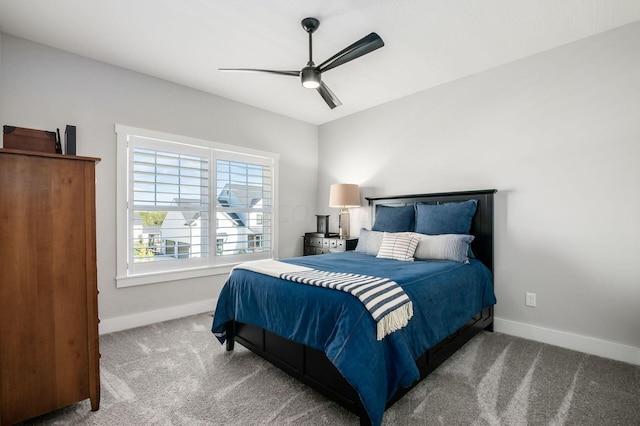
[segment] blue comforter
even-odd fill
[[[340,372],[358,393],[373,425],[381,424],[386,403],[399,388],[409,386],[419,378],[419,372],[414,360],[428,349],[463,325],[482,309],[496,303],[490,271],[476,259],[468,263],[423,261],[403,262],[349,251],[345,252],[287,259],[282,261],[326,271],[340,271],[388,278],[398,283],[413,302],[415,314],[406,327],[389,335],[380,341],[376,340],[376,324],[358,299],[344,292],[296,283],[244,270],[234,270],[220,293],[212,327],[214,333],[224,332],[227,321],[234,320],[263,328],[288,339],[323,351]],[[219,337],[221,343],[225,342],[225,337]]]

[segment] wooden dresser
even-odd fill
[[[100,400],[95,221],[95,166],[99,159],[32,152],[0,149],[0,425],[9,425],[90,398],[92,411],[98,409]]]

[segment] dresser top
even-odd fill
[[[41,157],[61,159],[69,160],[82,161],[91,161],[97,163],[102,160],[99,158],[78,156],[72,155],[67,155],[48,153],[45,152],[31,151],[10,149],[0,148],[0,154],[21,155],[28,156]]]

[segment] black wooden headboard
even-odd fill
[[[374,223],[376,208],[379,205],[394,206],[400,206],[412,204],[417,202],[437,204],[452,202],[459,202],[474,199],[478,201],[477,210],[472,221],[470,234],[476,236],[471,246],[475,257],[478,259],[493,272],[493,198],[497,190],[493,189],[482,190],[455,192],[424,194],[403,195],[384,197],[366,197],[371,207],[371,212],[372,224]]]

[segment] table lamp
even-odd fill
[[[355,184],[334,184],[330,186],[329,207],[333,207],[340,208],[339,219],[339,238],[348,238],[350,229],[349,207],[356,207],[360,206],[359,186]]]

